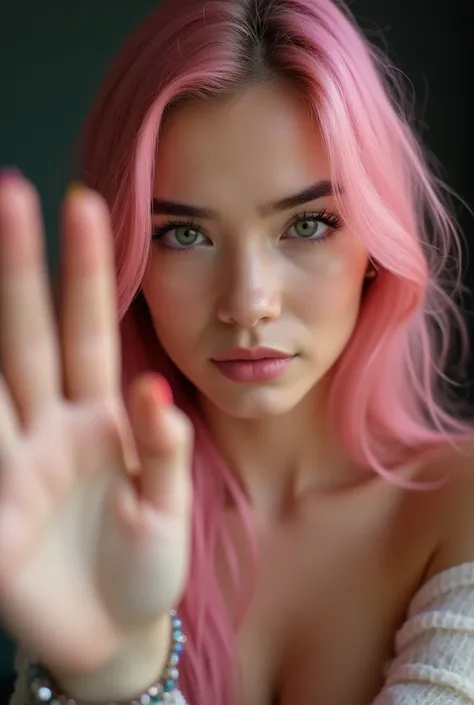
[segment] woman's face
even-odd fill
[[[208,400],[229,415],[246,419],[289,412],[315,387],[341,355],[353,331],[358,314],[367,260],[365,246],[342,224],[329,188],[329,166],[318,131],[295,93],[285,87],[271,84],[250,87],[233,97],[214,102],[188,104],[178,109],[166,123],[159,140],[154,188],[153,243],[150,264],[142,286],[160,342],[172,361]]]

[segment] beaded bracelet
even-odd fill
[[[131,700],[111,703],[110,705],[154,705],[162,703],[172,704],[182,702],[182,697],[177,688],[177,681],[179,677],[178,665],[186,640],[182,630],[182,623],[177,614],[176,610],[171,610],[172,628],[172,641],[168,658],[162,675],[159,680],[140,695],[135,697]],[[29,692],[31,698],[30,705],[81,705],[80,702],[63,694],[58,693],[47,671],[38,663],[28,663],[26,673]]]

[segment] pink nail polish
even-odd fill
[[[12,166],[0,167],[0,182],[17,179],[22,177],[22,172],[16,167]]]
[[[170,406],[173,402],[173,394],[170,386],[166,379],[160,375],[155,375],[153,381],[153,389],[154,395],[158,403],[163,406]]]

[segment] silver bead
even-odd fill
[[[173,653],[170,657],[168,662],[170,666],[171,667],[175,666],[179,661],[179,656],[180,655]]]
[[[167,668],[165,672],[165,676],[176,681],[179,677],[179,670],[176,668]]]
[[[152,686],[148,689],[148,693],[150,697],[154,697],[161,696],[163,693],[163,686],[160,684]]]
[[[145,693],[140,697],[140,705],[150,705],[151,701],[151,698],[149,694]]]
[[[51,688],[45,685],[43,685],[38,688],[36,692],[36,697],[39,701],[47,703],[52,699],[53,694]]]

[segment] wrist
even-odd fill
[[[131,700],[139,693],[144,693],[153,684],[157,682],[165,669],[170,652],[171,638],[171,620],[169,615],[165,615],[147,634],[140,634],[126,643],[103,668],[84,674],[67,674],[54,671],[51,675],[59,691],[75,700],[87,703],[102,703]]]

